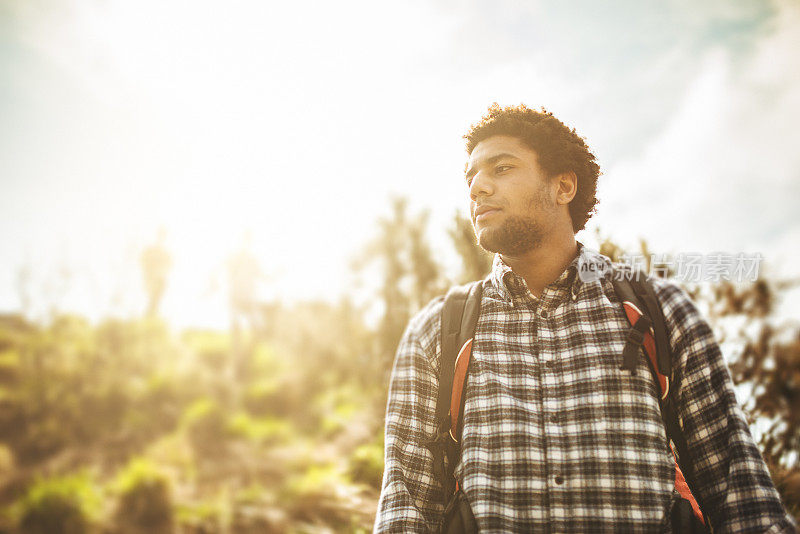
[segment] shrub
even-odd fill
[[[91,483],[86,476],[79,475],[59,478],[37,480],[29,489],[26,495],[15,507],[15,513],[19,518],[19,529],[27,534],[81,534],[89,531],[90,525],[99,510],[100,500]]]
[[[177,522],[181,531],[196,533],[217,532],[223,530],[221,518],[223,514],[221,503],[208,502],[190,503],[185,503],[177,506],[176,514]]]
[[[114,521],[120,528],[120,532],[129,533],[164,533],[171,532],[173,527],[172,503],[169,480],[153,463],[141,458],[131,460],[128,465],[118,476],[116,483],[116,490],[119,495]]]
[[[4,350],[0,350],[0,384],[5,385],[12,385],[16,384],[19,378],[20,370],[19,371],[20,361],[18,351],[14,349],[8,349]]]
[[[350,459],[349,475],[354,481],[363,483],[380,490],[384,467],[383,440],[381,435],[381,439],[360,446],[355,450]]]
[[[368,531],[374,520],[374,512],[363,498],[363,487],[353,485],[345,472],[335,463],[310,465],[304,472],[291,477],[287,481],[280,489],[277,495],[278,501],[284,508],[290,521],[300,527],[296,529],[302,531],[307,526],[309,531],[316,531],[322,525],[335,532],[361,532]]]
[[[216,402],[210,399],[200,399],[191,405],[184,414],[182,423],[187,433],[193,449],[202,457],[212,457],[226,451],[227,421],[222,409]]]
[[[286,441],[292,436],[291,426],[288,421],[274,418],[253,418],[248,414],[243,412],[236,415],[231,419],[228,425],[228,431],[230,435],[243,438],[261,445],[270,445]]]
[[[183,341],[192,353],[196,355],[198,362],[205,366],[217,369],[223,369],[228,365],[231,355],[231,351],[230,340],[228,336],[222,333],[198,330],[188,331],[183,335]]]

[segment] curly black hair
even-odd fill
[[[574,233],[582,230],[588,220],[595,211],[597,203],[596,192],[600,169],[583,138],[543,108],[539,112],[522,105],[501,107],[496,102],[489,107],[488,112],[478,123],[473,124],[465,136],[467,152],[471,154],[477,144],[490,137],[500,135],[516,137],[537,153],[539,165],[550,176],[571,171],[576,174],[578,182],[576,195],[568,206]]]

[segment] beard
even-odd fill
[[[532,217],[514,216],[508,218],[497,228],[487,228],[478,235],[478,244],[488,252],[511,256],[517,256],[541,246],[544,240],[545,230],[542,224]]]
[[[526,215],[517,215],[509,216],[496,227],[489,227],[478,233],[474,219],[473,224],[479,246],[486,251],[508,256],[517,256],[540,247],[551,229],[543,224],[542,220],[552,220],[556,210],[555,200],[549,197],[547,188],[543,186],[529,197],[527,204],[527,212],[538,216]]]

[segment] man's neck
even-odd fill
[[[557,236],[550,240],[544,242],[538,247],[528,251],[518,256],[511,256],[501,255],[504,262],[518,275],[524,279],[529,290],[535,297],[540,297],[545,287],[556,280],[560,276],[573,260],[577,254],[578,248],[573,234]]]

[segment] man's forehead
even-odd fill
[[[531,155],[536,155],[534,151],[527,146],[522,140],[517,137],[502,135],[493,136],[479,142],[474,148],[469,157],[469,162],[475,162],[479,160],[491,158],[500,154],[506,154],[517,157],[523,157]]]
[[[472,168],[488,163],[492,163],[498,159],[505,157],[516,158],[523,159],[521,158],[537,157],[536,153],[526,145],[518,138],[510,136],[492,136],[478,143],[473,150],[465,166],[465,172]]]

